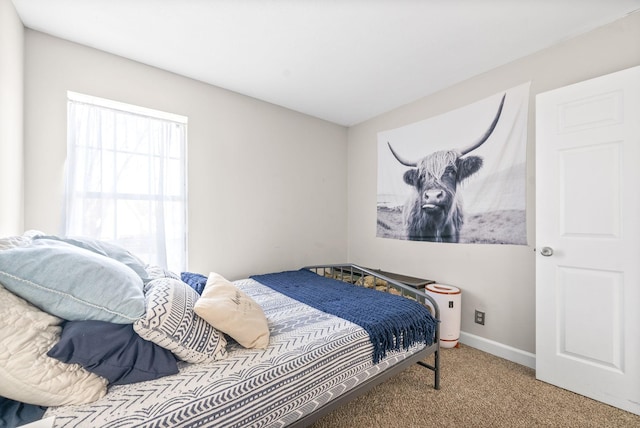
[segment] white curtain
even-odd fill
[[[178,272],[186,270],[187,251],[186,226],[186,123],[123,110],[119,104],[117,109],[70,98],[68,106],[68,153],[66,169],[66,199],[62,234],[69,236],[87,236],[120,244],[146,262]]]

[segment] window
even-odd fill
[[[63,234],[69,236],[86,236],[120,244],[145,261],[178,272],[186,270],[187,250],[187,223],[186,148],[187,118],[185,117],[69,92],[68,97],[68,146],[66,174],[65,208],[63,218]]]

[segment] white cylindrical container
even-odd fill
[[[456,346],[459,340],[461,323],[461,289],[447,285],[433,283],[426,286],[425,291],[437,302],[440,312],[440,346],[444,348],[451,348]]]

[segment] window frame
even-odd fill
[[[180,186],[184,187],[179,195],[163,195],[156,192],[142,193],[129,192],[121,193],[115,188],[110,191],[88,191],[84,189],[75,189],[72,196],[68,188],[70,180],[74,180],[75,171],[71,171],[70,158],[74,155],[76,144],[72,139],[72,120],[69,113],[67,119],[67,161],[65,175],[65,200],[62,229],[64,235],[69,230],[71,198],[78,198],[84,201],[99,197],[113,201],[115,207],[118,201],[146,201],[150,203],[154,201],[183,202],[181,210],[184,221],[184,226],[180,237],[176,235],[173,239],[179,238],[183,243],[183,260],[178,268],[182,270],[188,270],[188,123],[188,118],[184,116],[112,100],[71,91],[67,91],[67,102],[70,110],[71,103],[82,103],[120,113],[171,122],[181,125],[182,129],[180,153],[183,156],[176,158],[181,162],[179,167],[181,178]],[[117,146],[109,148],[100,148],[101,153],[111,152],[114,156],[118,154],[128,154],[132,156],[143,156],[149,159],[156,157],[164,160],[171,159],[170,155],[163,156],[152,153],[151,149],[147,153],[131,151],[126,148],[119,150]],[[118,234],[117,217],[114,213],[114,227],[113,234],[116,239],[108,239],[118,244]],[[164,244],[167,249],[170,241],[165,239]],[[85,149],[90,148],[89,144],[84,146]],[[161,252],[149,253],[151,254],[160,254]],[[170,266],[161,266],[168,269]]]

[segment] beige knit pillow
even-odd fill
[[[196,314],[205,320],[218,330],[229,335],[245,348],[267,348],[269,341],[269,333],[268,322],[261,307],[250,297],[229,281],[217,273],[211,272],[201,296],[194,305],[194,310]]]

